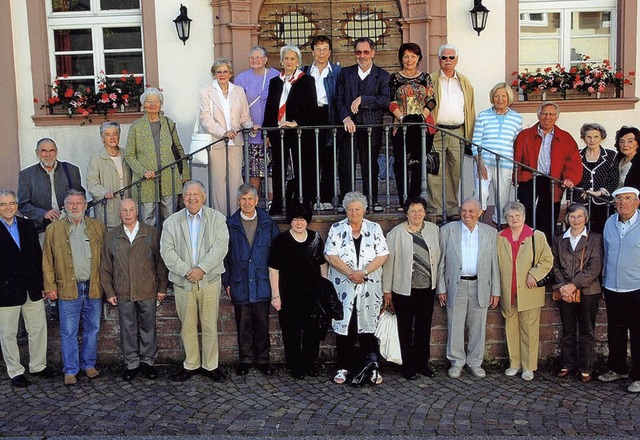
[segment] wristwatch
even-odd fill
[[[368,276],[369,275],[369,271],[365,269],[363,269],[363,272],[365,276]]]

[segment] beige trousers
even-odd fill
[[[218,368],[218,330],[217,326],[221,284],[220,277],[218,280],[202,288],[195,284],[189,289],[184,289],[178,285],[174,285],[174,290],[177,314],[182,324],[181,337],[185,352],[185,360],[182,367],[187,370],[195,370],[201,367],[210,371]],[[202,339],[202,356],[198,337],[198,322],[200,323]]]
[[[29,371],[33,373],[41,371],[46,367],[47,359],[47,322],[43,299],[33,302],[28,297],[26,302],[23,306],[0,307],[0,344],[4,360],[7,367],[7,372],[10,378],[23,374],[25,369],[20,362],[20,354],[17,341],[17,336],[19,317],[22,313],[28,335],[29,359]]]
[[[510,311],[502,310],[502,314],[505,319],[505,327],[510,363],[509,367],[518,369],[521,368],[525,371],[533,371],[537,370],[537,366],[539,347],[540,307],[520,312],[518,312],[514,306]]]
[[[460,142],[458,138],[451,136],[445,135],[444,142],[444,154],[443,151],[443,141],[441,133],[437,132],[434,137],[433,148],[440,153],[440,158],[441,164],[438,175],[429,175],[427,183],[428,185],[428,199],[429,213],[435,215],[441,216],[443,211],[442,189],[443,183],[443,171],[445,161],[446,163],[446,174],[444,178],[446,188],[445,203],[447,216],[450,216],[459,214],[459,205],[458,196],[462,162],[461,161],[461,151]],[[449,131],[459,136],[464,137],[464,127],[457,128],[459,129]]]
[[[228,146],[228,158],[223,144],[223,148],[211,149],[210,154],[210,163],[213,183],[210,191],[213,208],[228,216],[236,211],[236,196],[238,188],[243,182],[242,176],[243,148],[236,146]],[[227,195],[227,162],[228,160],[229,182],[229,194]]]

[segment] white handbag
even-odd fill
[[[385,310],[380,317],[375,333],[380,343],[380,354],[389,362],[395,363],[402,366],[402,360],[397,323],[397,319],[396,315],[386,310]]]
[[[201,130],[200,118],[199,117],[200,111],[197,111],[196,118],[194,125],[189,152],[190,154],[195,153],[192,157],[192,162],[196,164],[208,165],[209,163],[208,150],[202,149],[213,142],[213,136],[209,133],[203,133]]]

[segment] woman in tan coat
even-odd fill
[[[505,326],[510,364],[504,374],[508,376],[514,376],[521,371],[523,380],[529,381],[533,379],[537,365],[539,346],[539,330],[540,310],[545,301],[545,287],[537,287],[537,282],[545,277],[551,270],[553,263],[553,256],[544,233],[534,230],[524,223],[525,217],[525,206],[518,202],[509,202],[503,210],[509,227],[499,233],[497,248],[501,282],[501,302],[502,313],[505,318]]]

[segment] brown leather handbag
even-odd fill
[[[554,289],[552,293],[552,300],[557,301],[563,300],[568,303],[576,303],[580,302],[581,298],[581,294],[580,289],[576,289],[573,293],[565,298],[563,298],[561,293],[559,289]],[[580,262],[580,271],[582,270],[584,257],[585,248],[583,247]]]

